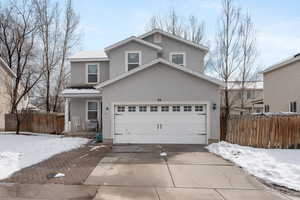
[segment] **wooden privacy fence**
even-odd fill
[[[268,116],[262,115],[249,115],[245,116],[236,116],[232,117],[228,120],[228,124],[226,136],[226,141],[237,144],[242,145],[263,148],[299,148],[300,144],[300,115],[287,115],[283,116],[277,115]],[[221,124],[222,127],[222,121]]]
[[[64,128],[64,115],[60,113],[51,113],[32,111],[25,111],[19,114],[21,121],[20,131],[26,132],[43,133],[56,134],[60,134],[63,132]],[[15,131],[16,129],[16,115],[14,114],[6,114],[5,117],[5,131]]]

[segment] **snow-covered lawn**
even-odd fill
[[[278,149],[264,149],[248,147],[238,145],[225,142],[220,142],[209,145],[207,149],[211,152],[223,157],[223,158],[231,161],[238,165],[251,174],[266,181],[266,182],[282,186],[299,191],[300,191],[300,150]]]
[[[59,153],[80,147],[81,146],[89,141],[88,139],[80,138],[65,138],[57,136],[49,135],[20,135],[0,134],[0,180],[8,177],[14,172],[37,163]]]

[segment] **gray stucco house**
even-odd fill
[[[212,140],[219,140],[220,89],[223,83],[204,74],[204,58],[209,48],[156,29],[139,36],[133,36],[107,47],[104,52],[80,52],[69,58],[71,65],[71,85],[61,93],[65,98],[65,132],[86,132],[91,128],[91,123],[98,122],[99,126],[103,133],[104,142],[123,143],[170,143],[193,144],[205,144]]]
[[[299,112],[300,96],[300,54],[297,54],[283,61],[269,67],[263,71],[264,87],[264,102],[265,112]]]

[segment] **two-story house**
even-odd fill
[[[13,83],[13,79],[15,76],[14,72],[11,70],[2,58],[0,58],[0,130],[4,130],[5,126],[5,114],[9,112],[11,107],[10,104],[10,100],[11,100],[10,96],[10,92],[9,89],[12,83]]]
[[[5,114],[9,113],[11,108],[11,101],[12,89],[14,81],[16,76],[14,72],[10,69],[6,62],[0,57],[0,131],[4,130],[5,128]],[[18,105],[18,110],[22,110],[23,109],[28,108],[29,102],[27,101],[29,101],[27,96],[25,96],[25,97],[21,99]],[[19,91],[21,91],[24,87],[20,83]]]
[[[228,84],[228,93],[230,105],[230,113],[233,115],[240,115],[254,113],[262,113],[263,111],[263,82],[261,81],[248,81],[244,82],[244,86],[242,86],[242,82],[240,81],[229,81]],[[225,103],[224,99],[225,99],[224,91],[222,89],[221,102],[221,107],[223,108],[225,107]]]
[[[62,92],[66,100],[65,107],[65,131],[71,132],[78,131],[88,131],[91,122],[97,121],[103,134],[104,142],[123,143],[168,143],[205,144],[212,140],[219,139],[220,91],[220,87],[223,87],[223,82],[205,75],[203,64],[208,48],[157,29],[156,29],[139,36],[133,36],[107,47],[104,52],[80,52],[69,58],[71,65],[71,86]]]
[[[281,62],[269,67],[263,71],[264,87],[264,100],[265,112],[300,112],[299,106],[300,102],[300,54],[297,54]]]

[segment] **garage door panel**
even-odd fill
[[[151,105],[142,105],[148,107],[139,113],[139,105],[130,105],[131,108],[136,107],[135,111],[129,112],[128,106],[123,106],[122,113],[118,112],[117,106],[115,109],[116,114],[114,120],[115,133],[114,142],[117,143],[166,143],[189,144],[199,144],[206,143],[207,139],[206,132],[207,126],[206,121],[205,105],[197,105],[197,111],[196,109],[196,105],[187,106],[193,108],[193,110],[184,110],[184,105],[174,106],[179,110],[173,110],[173,105],[154,105],[158,108],[154,112],[150,111]],[[168,111],[163,111],[161,107],[169,107]]]

